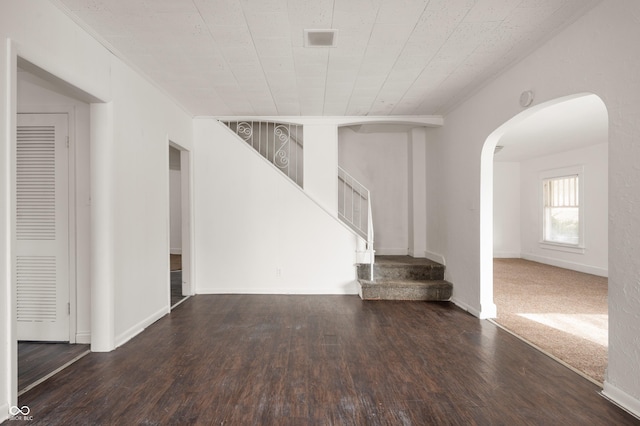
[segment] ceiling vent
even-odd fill
[[[337,37],[337,29],[325,29],[321,30],[315,29],[304,29],[304,43],[305,47],[336,47]]]

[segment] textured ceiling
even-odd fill
[[[504,148],[494,155],[494,161],[509,162],[518,162],[532,158],[564,152],[599,144],[608,143],[608,117],[607,110],[602,100],[597,95],[587,95],[574,98],[545,107],[537,111],[523,121],[512,127],[503,135],[498,144]]]
[[[597,2],[593,0],[52,0],[126,61],[144,73],[192,114],[221,116],[420,115],[441,114],[506,66],[516,61]],[[322,29],[337,28],[337,48],[304,48],[304,29]]]

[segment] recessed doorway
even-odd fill
[[[58,79],[32,64],[17,58],[17,96],[15,184],[14,279],[16,296],[15,317],[17,337],[17,390],[19,395],[32,388],[88,352],[91,341],[90,276],[90,167],[89,163],[90,115],[89,99],[84,99]]]
[[[169,146],[169,230],[170,297],[170,306],[172,310],[185,300],[192,293],[191,284],[191,268],[189,267],[191,262],[190,249],[191,240],[190,235],[190,162],[189,151],[170,141]]]

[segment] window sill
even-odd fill
[[[585,246],[573,245],[541,241],[539,244],[542,249],[554,250],[577,254],[585,254]]]

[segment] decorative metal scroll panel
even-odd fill
[[[298,185],[303,188],[303,129],[301,125],[264,121],[225,121],[224,124],[228,127]]]

